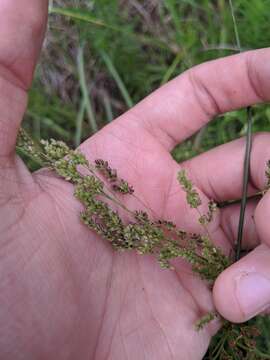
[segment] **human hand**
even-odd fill
[[[1,21],[0,62],[0,270],[1,277],[0,340],[1,358],[6,359],[130,359],[201,359],[218,324],[212,324],[200,332],[195,331],[194,324],[200,316],[213,308],[212,296],[205,284],[192,275],[189,268],[181,261],[175,262],[175,271],[162,270],[150,256],[113,252],[109,245],[82,225],[79,219],[80,205],[72,195],[72,186],[45,170],[30,174],[20,159],[15,156],[16,135],[26,107],[27,93],[42,40],[46,21],[47,0],[0,0]],[[270,50],[260,50],[208,63],[188,71],[160,89],[83,144],[81,148],[90,160],[101,158],[108,160],[134,187],[139,197],[154,210],[157,216],[172,220],[180,227],[198,232],[198,221],[186,204],[185,197],[175,178],[180,166],[171,158],[170,149],[196,131],[216,114],[265,100],[270,97],[269,64]],[[244,140],[238,140],[213,150],[181,165],[187,168],[204,201],[212,198],[219,200],[240,198],[241,190]],[[238,207],[233,206],[219,212],[209,229],[215,242],[228,252],[237,230]],[[270,138],[266,134],[255,136],[252,157],[253,184],[249,190],[264,187],[264,165],[270,155],[266,145]],[[214,298],[219,310],[227,316],[221,296],[233,296],[230,286],[224,295],[225,287],[230,285],[230,272],[237,264],[222,274],[214,289]],[[251,224],[245,234],[245,243],[253,241],[254,228]],[[241,261],[256,262],[256,249],[254,254]],[[248,205],[248,214],[252,213],[257,204]],[[264,199],[258,207],[258,215],[265,203]],[[264,234],[261,240],[265,241],[268,231],[261,230]],[[137,205],[130,202],[129,207]]]

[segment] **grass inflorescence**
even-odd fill
[[[206,226],[212,221],[217,205],[211,200],[208,204],[208,210],[206,214],[201,214],[200,207],[202,203],[199,194],[188,177],[185,170],[180,170],[178,174],[179,184],[186,193],[186,200],[189,206],[198,211],[198,221],[207,233],[190,233],[177,227],[174,223],[167,219],[153,219],[149,214],[147,209],[128,209],[122,200],[122,196],[134,196],[134,188],[126,181],[118,176],[117,170],[111,168],[108,162],[102,159],[96,159],[92,164],[87,160],[83,153],[78,150],[71,150],[63,141],[50,140],[34,142],[22,128],[19,133],[17,144],[18,149],[39,163],[52,169],[58,176],[74,185],[74,196],[83,204],[84,208],[80,215],[81,221],[89,228],[111,244],[116,251],[127,251],[132,250],[142,255],[149,254],[155,256],[161,267],[167,269],[172,269],[172,260],[179,258],[186,260],[192,267],[193,272],[206,282],[210,289],[221,272],[231,265],[233,261],[231,257],[224,254],[222,250],[214,245]],[[199,331],[215,318],[219,318],[222,325],[214,343],[209,348],[210,359],[234,360],[241,359],[247,360],[269,358],[270,356],[261,352],[258,348],[256,340],[260,333],[255,324],[233,324],[221,318],[218,313],[214,312],[205,315],[193,326]],[[269,182],[270,176],[269,163],[267,163],[266,175]],[[120,212],[120,208],[127,216],[123,217]]]

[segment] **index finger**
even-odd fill
[[[118,120],[126,120],[126,115],[130,115],[129,121],[135,121],[152,135],[170,151],[177,144],[190,136],[218,114],[233,110],[250,105],[270,100],[270,48],[255,50],[204,63],[187,71],[153,93],[138,104],[125,115]]]

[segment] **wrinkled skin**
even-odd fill
[[[224,272],[216,282],[213,299],[205,284],[191,273],[190,268],[181,260],[175,261],[175,271],[162,270],[151,256],[142,257],[133,253],[115,253],[108,244],[82,225],[79,219],[80,204],[73,197],[72,186],[44,169],[31,175],[20,159],[15,156],[14,149],[17,131],[27,105],[27,93],[44,35],[47,15],[47,4],[45,0],[0,0],[0,249],[0,292],[1,296],[0,319],[0,339],[1,359],[76,359],[124,359],[189,359],[201,359],[206,351],[211,337],[219,327],[215,322],[200,332],[195,331],[194,324],[199,317],[216,305],[219,311],[230,320],[241,321],[250,317],[235,299],[233,280],[240,270],[256,266],[265,274],[269,274],[268,224],[263,215],[269,208],[268,194],[258,203],[253,201],[248,204],[244,242],[247,247],[257,247],[251,254]],[[170,151],[176,144],[191,135],[218,113],[270,99],[270,50],[263,49],[204,64],[188,71],[158,90],[84,143],[81,148],[90,160],[101,158],[108,160],[113,167],[134,186],[137,196],[152,209],[155,216],[173,220],[181,227],[194,231],[200,231],[195,212],[188,209],[184,195],[176,181],[178,167],[185,167],[199,190],[205,205],[210,197],[218,201],[241,197],[241,181],[244,139],[238,140],[215,149],[179,166],[171,157]],[[213,240],[228,253],[236,236],[239,206],[235,204],[218,213],[209,228]],[[250,194],[265,186],[264,172],[266,160],[270,157],[269,134],[259,134],[254,137],[252,156]],[[143,206],[131,198],[127,206],[138,208]]]

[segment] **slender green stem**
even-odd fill
[[[106,65],[108,69],[108,70],[114,79],[128,108],[130,108],[134,105],[130,95],[124,83],[116,69],[111,59],[108,54],[105,51],[101,51],[101,56]]]
[[[77,147],[81,144],[82,136],[82,126],[85,110],[86,109],[85,100],[86,99],[82,98],[79,111],[77,116],[76,123],[76,129],[74,141],[75,147]]]
[[[270,359],[270,355],[268,354],[266,354],[262,352],[256,348],[255,349],[251,349],[248,347],[242,344],[238,344],[239,347],[246,351],[247,351],[251,352],[250,351],[259,356],[260,356],[261,359]]]
[[[129,209],[114,196],[112,196],[104,192],[103,191],[103,196],[109,200],[113,202],[124,210],[131,215],[134,216],[134,212]]]
[[[241,52],[241,45],[240,38],[238,30],[238,26],[237,25],[235,13],[233,4],[233,0],[229,0],[230,7],[233,23],[234,27],[234,31],[236,39],[236,42],[239,52]]]
[[[144,208],[150,211],[151,211],[151,212],[153,215],[154,216],[158,219],[159,217],[157,213],[158,212],[156,212],[148,205],[142,200],[138,197],[137,196],[134,192],[132,195],[143,207],[144,205]]]
[[[244,223],[247,200],[248,185],[250,170],[250,160],[252,144],[252,111],[250,107],[248,107],[247,110],[247,116],[248,126],[246,140],[246,144],[244,164],[243,185],[242,192],[242,196],[239,221],[237,241],[236,248],[235,260],[238,261],[240,258],[242,242],[243,234]]]
[[[134,216],[135,215],[134,212],[129,209],[122,203],[120,201],[115,195],[111,189],[105,184],[104,183],[104,188],[105,188],[107,192],[103,191],[103,193],[102,195],[106,197],[109,200],[113,202],[117,205],[119,206],[128,213]],[[94,166],[93,169],[89,163],[89,166],[84,166],[84,168],[90,172],[96,179],[103,182],[103,181],[102,177],[98,175],[94,169]]]
[[[112,120],[113,122],[113,112],[111,102],[107,93],[104,90],[103,97],[103,102],[106,115],[107,121],[109,124]]]
[[[241,204],[242,199],[235,199],[237,200],[226,201],[218,203],[218,207],[220,208],[224,208],[228,206],[239,204]],[[264,194],[265,194],[265,190],[263,191],[257,192],[257,193],[248,197],[247,198],[248,202],[250,200],[257,200],[261,199]]]
[[[182,44],[182,32],[183,34],[182,26],[179,15],[177,11],[176,4],[177,6],[177,1],[173,0],[165,0],[164,3],[168,10],[170,15],[171,15],[172,21],[174,25],[174,30],[176,37],[176,38],[178,45]]]
[[[246,145],[245,152],[244,167],[242,189],[242,196],[239,221],[237,241],[236,246],[235,261],[238,261],[240,258],[242,242],[245,214],[247,199],[247,194],[249,177],[250,169],[250,159],[252,143],[252,112],[251,107],[247,107],[247,124]],[[233,4],[233,0],[229,0],[232,18],[233,20],[234,29],[236,41],[239,52],[241,52],[241,44],[237,25],[235,13]]]
[[[261,357],[261,359],[270,359],[270,355],[268,354],[262,353],[260,350],[256,349],[254,351],[255,354]]]
[[[218,359],[218,357],[221,353],[224,347],[224,345],[227,339],[227,336],[223,336],[225,337],[222,337],[212,352],[212,354],[214,354],[216,355],[213,355],[212,360],[214,360]]]
[[[92,105],[90,100],[89,93],[87,86],[86,75],[85,77],[84,56],[84,51],[83,46],[80,46],[78,52],[78,71],[80,86],[83,98],[84,98],[85,106],[88,117],[90,127],[91,127],[93,132],[97,132],[98,128],[95,116]]]
[[[173,61],[167,70],[162,79],[161,84],[162,85],[163,85],[168,81],[169,81],[172,75],[179,64],[182,58],[182,52],[179,52],[175,57]]]

